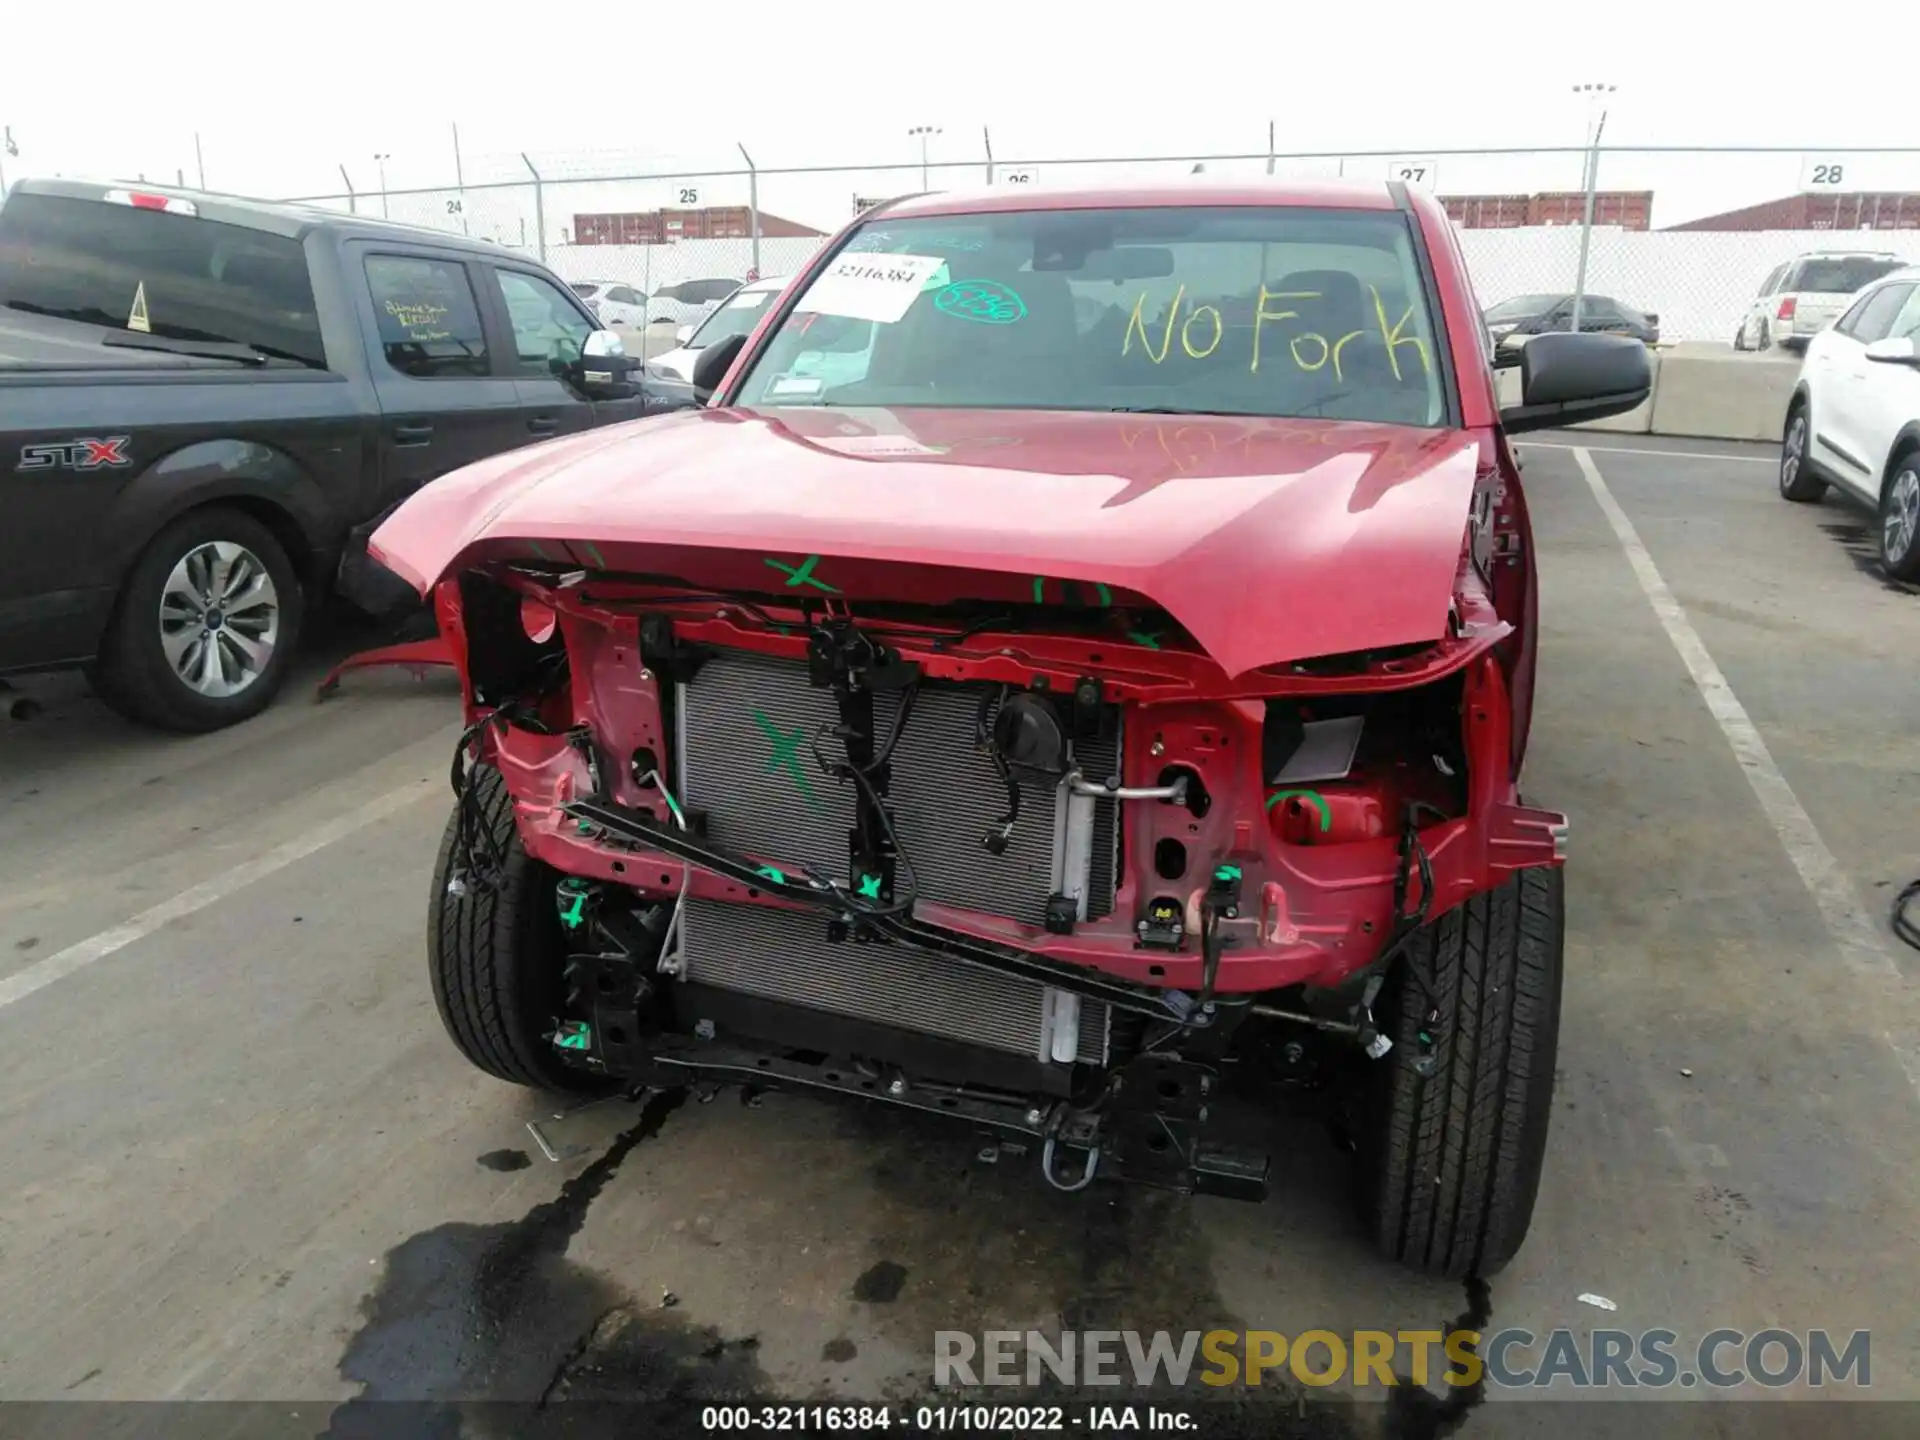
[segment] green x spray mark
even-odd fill
[[[557,1048],[585,1051],[591,1049],[591,1027],[586,1021],[565,1021],[554,1035],[553,1042]]]
[[[1325,800],[1318,792],[1302,789],[1286,789],[1277,791],[1267,799],[1265,809],[1270,812],[1277,803],[1290,797],[1297,797],[1307,801],[1315,807],[1319,815],[1320,829],[1324,832],[1330,830],[1331,818],[1330,809]]]
[[[772,747],[766,769],[769,773],[784,768],[803,795],[810,807],[817,811],[822,807],[807,779],[799,753],[799,746],[806,733],[804,726],[797,727],[790,733],[784,731],[759,710],[753,710],[752,716]]]
[[[813,572],[820,559],[819,555],[809,555],[799,567],[790,566],[771,558],[765,560],[766,565],[788,576],[786,583],[787,588],[795,588],[806,585],[827,593],[836,594],[840,593],[836,587],[814,577]]]
[[[860,878],[857,888],[859,895],[865,898],[877,899],[881,898],[882,884],[882,877],[877,874],[868,874]]]

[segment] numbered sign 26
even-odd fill
[[[1391,160],[1388,166],[1387,179],[1429,191],[1435,189],[1437,181],[1437,161],[1431,158],[1415,157],[1404,157]]]
[[[1007,167],[997,171],[997,179],[1000,184],[1008,185],[1029,186],[1037,183],[1037,167]]]

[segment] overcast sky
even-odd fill
[[[209,187],[277,197],[341,191],[340,164],[362,191],[376,188],[381,153],[391,187],[452,185],[457,122],[468,182],[506,177],[523,149],[545,170],[581,174],[736,165],[741,140],[762,167],[900,161],[917,180],[916,124],[940,125],[933,159],[980,159],[984,124],[1002,160],[1263,150],[1270,119],[1283,152],[1582,144],[1588,113],[1569,87],[1586,79],[1616,83],[1606,137],[1612,143],[1780,144],[1809,149],[1920,144],[1910,85],[1871,82],[1872,66],[1837,63],[1857,39],[1880,33],[1890,54],[1914,55],[1920,13],[1903,6],[1829,2],[1819,8],[1820,64],[1806,52],[1805,19],[1761,24],[1695,0],[1618,0],[1599,6],[1462,6],[1389,0],[1311,7],[1212,0],[1094,5],[974,0],[965,5],[649,4],[459,6],[420,0],[281,6],[190,0],[47,4],[0,0],[0,117],[21,150],[6,173],[195,180],[197,132]],[[1611,170],[1601,183],[1660,190],[1656,224],[1796,188],[1800,156]],[[1509,164],[1442,163],[1440,190],[1577,188],[1579,160]],[[1920,189],[1920,156],[1874,161],[1884,182]]]

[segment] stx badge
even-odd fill
[[[101,468],[121,468],[133,463],[124,452],[132,437],[122,435],[106,437],[82,437],[60,442],[28,445],[22,448],[18,470],[25,471],[52,468],[92,471]]]

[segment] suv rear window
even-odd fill
[[[127,330],[142,291],[148,332],[164,338],[237,342],[324,369],[326,360],[306,259],[299,241],[249,228],[102,201],[15,192],[0,209],[0,307]]]
[[[744,405],[912,406],[1321,417],[1426,426],[1443,425],[1451,407],[1440,348],[1410,226],[1402,213],[1309,207],[1196,207],[1039,211],[881,220],[862,226],[808,287],[762,348],[737,400]],[[828,334],[851,323],[873,326],[870,360],[856,369],[821,374],[810,358]]]
[[[601,287],[594,283],[577,283],[571,283],[570,287],[575,294],[583,298],[592,298]]]
[[[1802,261],[1785,287],[1789,292],[1832,294],[1850,294],[1900,267],[1904,262],[1897,259],[1882,259],[1866,257],[1838,257]]]

